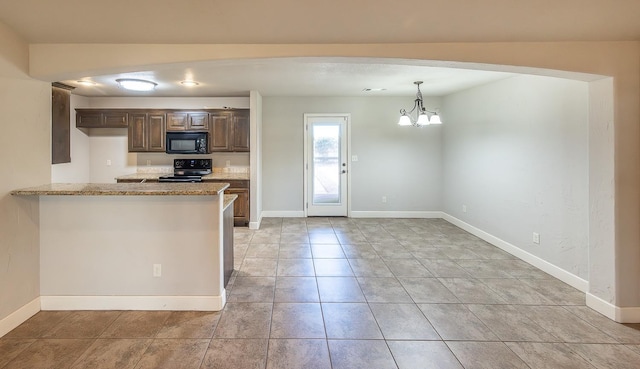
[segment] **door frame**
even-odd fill
[[[347,186],[346,193],[347,201],[346,205],[347,209],[347,217],[351,218],[351,132],[351,113],[304,113],[303,128],[303,151],[304,151],[302,167],[303,171],[303,208],[304,218],[308,217],[309,188],[308,184],[309,176],[308,160],[309,160],[308,124],[309,118],[326,117],[342,118],[345,119],[345,128],[346,156],[345,160],[346,166]]]

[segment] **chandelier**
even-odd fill
[[[417,93],[413,108],[408,112],[404,109],[399,110],[401,115],[399,120],[398,125],[403,126],[407,126],[412,125],[416,127],[420,127],[432,124],[443,124],[437,112],[428,110],[424,107],[422,94],[420,90],[420,84],[424,83],[421,81],[415,81],[414,83],[417,87]],[[410,115],[415,112],[415,117]]]

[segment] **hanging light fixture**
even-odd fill
[[[123,79],[115,79],[119,86],[125,89],[135,91],[150,91],[154,89],[157,85],[157,83],[145,80],[139,79],[130,79],[127,78]]]
[[[424,82],[420,81],[415,81],[414,83],[417,87],[417,93],[413,108],[408,112],[404,109],[399,110],[401,115],[399,120],[398,125],[403,126],[408,126],[412,125],[416,127],[420,127],[431,124],[442,124],[441,120],[437,112],[427,110],[424,106],[422,94],[419,86]],[[415,112],[415,117],[410,115]]]

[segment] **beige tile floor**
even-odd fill
[[[228,289],[228,302],[223,312],[60,311],[39,313],[0,340],[0,369],[104,368],[299,369],[306,368],[365,369],[406,368],[526,368],[541,369],[640,368],[640,325],[618,325],[585,306],[584,294],[442,220],[355,219],[335,218],[284,219],[268,218],[259,232],[237,227],[235,241],[236,270]]]

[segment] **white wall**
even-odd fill
[[[129,153],[128,150],[127,128],[96,128],[89,130],[90,162],[90,182],[95,183],[115,183],[116,177],[137,172],[137,157],[135,153]],[[110,160],[110,164],[106,163]]]
[[[70,136],[71,162],[67,163],[53,164],[51,167],[51,183],[85,183],[90,182],[90,146],[89,137],[85,131],[75,128],[76,115],[75,108],[88,105],[88,98],[72,94],[70,97]]]
[[[444,211],[449,214],[547,261],[583,279],[588,279],[589,206],[588,157],[589,83],[548,77],[519,76],[447,96],[443,100],[443,163]],[[532,232],[540,233],[540,245],[532,243]],[[461,212],[464,204],[467,208],[467,213]]]
[[[39,209],[37,197],[17,198],[9,194],[11,190],[48,183],[51,177],[51,128],[51,84],[31,79],[28,75],[28,45],[17,35],[0,22],[0,125],[2,132],[0,136],[0,170],[2,177],[0,186],[0,337],[19,324],[40,308],[37,299],[39,295],[39,230],[38,223]]]
[[[396,212],[441,210],[441,167],[440,126],[430,126],[422,128],[402,127],[397,125],[400,109],[412,107],[414,97],[263,97],[263,185],[264,191],[263,208],[264,212],[280,212],[303,211],[303,113],[351,113],[351,155],[358,155],[359,162],[350,162],[352,211],[373,211]],[[439,107],[439,98],[426,98],[425,102],[428,108],[434,109]],[[382,196],[387,196],[388,203],[381,203]]]
[[[250,102],[251,106],[250,115],[250,120],[251,124],[250,131],[251,146],[250,159],[250,218],[249,227],[252,229],[258,229],[262,218],[263,206],[263,196],[262,161],[263,143],[262,139],[263,103],[263,99],[261,95],[258,91],[250,91]]]

